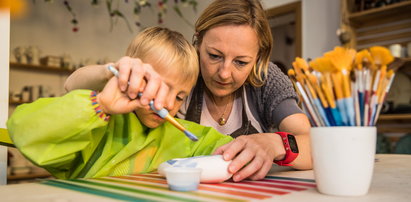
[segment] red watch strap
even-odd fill
[[[293,165],[289,163],[293,162],[297,157],[298,155],[298,149],[297,144],[293,135],[289,133],[285,132],[276,132],[276,134],[280,135],[286,152],[285,157],[283,160],[274,160],[274,164],[275,163],[281,166],[291,166]]]

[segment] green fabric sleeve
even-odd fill
[[[55,98],[42,98],[32,103],[18,106],[8,121],[7,125],[11,138],[18,149],[29,159],[35,164],[49,170],[50,172],[55,173],[53,169],[58,167],[61,170],[71,171],[79,162],[73,161],[80,156],[83,162],[87,161],[91,154],[90,151],[94,149],[104,134],[104,130],[99,132],[95,129],[107,126],[107,122],[98,117],[92,106],[90,99],[91,90],[76,90],[61,97]],[[55,177],[67,178],[68,172]]]

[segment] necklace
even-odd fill
[[[223,112],[220,117],[217,121],[217,123],[221,126],[225,125],[227,123],[227,119],[224,117],[227,110],[228,106],[230,102],[227,102],[227,103],[225,107]],[[217,110],[217,105],[215,101],[213,96],[210,96],[210,98],[214,104],[214,105],[216,108]]]

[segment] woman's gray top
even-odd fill
[[[246,84],[238,90],[241,95],[243,103],[242,124],[243,126],[230,135],[236,137],[242,135],[265,132],[271,132],[276,129],[283,119],[290,115],[298,113],[303,113],[297,104],[298,97],[288,77],[273,63],[269,63],[269,66],[264,85],[260,87],[253,87],[252,85]],[[198,123],[200,123],[205,85],[200,75],[197,83],[187,101],[183,105],[178,117]]]

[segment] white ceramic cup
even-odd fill
[[[376,127],[313,127],[311,130],[311,139],[312,153],[314,173],[318,191],[324,194],[342,196],[359,196],[367,194],[371,183],[374,165],[376,148]]]
[[[200,182],[200,178],[202,170],[201,168],[197,168],[177,167],[170,167],[165,169],[166,177],[167,182],[170,190],[179,191],[194,191],[198,189],[198,186]]]

